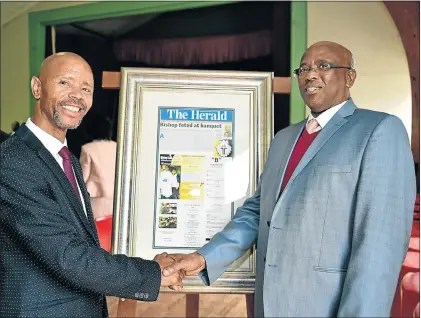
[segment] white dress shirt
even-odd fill
[[[345,101],[328,109],[319,115],[316,119],[319,125],[319,127],[314,131],[318,131],[325,127],[330,120],[336,113],[348,100]],[[310,111],[310,113],[307,119],[307,123],[314,118]]]
[[[67,140],[65,139],[64,143],[63,143],[37,126],[29,117],[26,123],[27,128],[31,130],[34,134],[41,142],[44,146],[52,155],[58,163],[64,172],[63,162],[63,158],[59,155],[60,150],[65,146],[67,147]],[[83,207],[85,214],[87,215],[85,203],[76,177],[75,178],[78,185],[79,194]]]

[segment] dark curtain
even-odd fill
[[[95,82],[94,99],[93,105],[78,129],[69,131],[67,136],[69,147],[76,156],[80,156],[81,146],[96,139],[111,139],[116,141],[117,135],[119,91],[102,89],[101,84],[103,71],[119,71],[121,67],[148,67],[209,70],[270,71],[274,71],[276,76],[289,76],[290,24],[290,2],[263,2],[261,3],[243,3],[167,13],[117,39],[108,39],[97,36],[80,36],[58,33],[56,39],[56,52],[68,51],[74,52],[82,56],[91,65],[94,75]],[[222,63],[183,65],[179,64],[169,65],[163,62],[152,65],[134,60],[119,61],[114,51],[116,41],[131,39],[156,39],[198,36],[214,36],[236,32],[242,33],[266,30],[273,27],[273,12],[275,4],[281,12],[278,16],[277,27],[282,29],[281,36],[271,41],[282,41],[282,45],[276,49],[276,56],[270,51],[263,56]],[[289,125],[289,95],[276,94],[274,100],[274,126],[275,132]],[[51,54],[51,35],[47,33],[46,55]]]

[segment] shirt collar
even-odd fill
[[[348,100],[345,101],[328,109],[319,115],[316,119],[318,123],[321,128],[324,128],[332,117],[336,114],[336,113]],[[310,113],[307,119],[307,123],[311,120],[315,118],[313,116],[310,111]]]
[[[63,144],[60,140],[59,140],[53,136],[46,132],[40,128],[29,118],[26,122],[26,125],[34,134],[41,142],[53,156],[57,155],[61,149],[65,146],[67,147],[67,140],[66,138]]]

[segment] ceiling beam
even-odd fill
[[[120,89],[121,73],[119,72],[110,72],[104,71],[102,74],[102,89]],[[273,77],[273,94],[290,94],[291,90],[291,77]]]
[[[111,39],[110,38],[102,34],[85,28],[74,23],[70,23],[69,25],[79,30],[89,34],[92,35],[93,35],[107,41]]]
[[[410,75],[411,84],[412,106],[412,126],[411,147],[415,163],[420,163],[420,26],[420,2],[418,1],[414,2],[384,1],[384,3],[395,23],[400,35],[407,57]]]

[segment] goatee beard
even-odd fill
[[[82,121],[82,119],[77,123],[74,125],[69,125],[62,122],[58,111],[57,108],[59,106],[56,106],[54,112],[53,117],[54,121],[58,127],[65,129],[74,129],[78,128]]]

